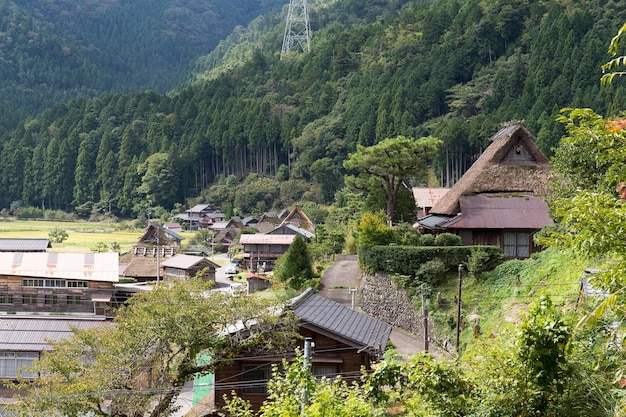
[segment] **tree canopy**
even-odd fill
[[[233,297],[218,291],[210,291],[210,286],[198,280],[187,282],[163,282],[150,291],[135,295],[118,312],[113,324],[90,330],[76,331],[72,338],[53,343],[53,350],[45,354],[34,366],[37,378],[22,385],[30,394],[9,408],[18,415],[45,416],[55,415],[142,416],[168,416],[184,383],[198,374],[210,373],[222,364],[244,352],[260,354],[291,349],[295,338],[295,321],[270,309],[270,303],[253,297]],[[200,354],[211,360],[198,362]],[[110,401],[111,407],[103,408],[104,400]]]
[[[416,140],[403,136],[385,139],[374,145],[366,147],[361,145],[357,145],[357,151],[349,156],[343,164],[346,169],[357,172],[358,176],[350,176],[345,180],[355,188],[373,192],[380,191],[372,188],[374,184],[380,186],[384,192],[387,215],[390,219],[394,217],[399,189],[407,181],[411,179],[424,180],[428,174],[427,169],[441,144],[440,140],[433,137],[424,137]],[[373,178],[375,182],[369,182]]]

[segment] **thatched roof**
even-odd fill
[[[296,226],[309,232],[315,232],[315,226],[313,222],[307,216],[299,205],[296,205],[288,214],[283,220],[281,224],[282,225],[290,223]]]
[[[460,211],[459,200],[460,195],[469,195],[481,193],[516,192],[544,195],[549,193],[548,177],[550,169],[549,161],[536,145],[534,136],[519,122],[512,122],[504,127],[491,138],[492,142],[464,175],[459,180],[431,209],[430,214],[455,215]]]

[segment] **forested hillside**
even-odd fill
[[[93,201],[122,216],[132,216],[157,205],[169,210],[177,203],[184,203],[220,178],[230,178],[227,186],[211,194],[213,205],[232,201],[240,211],[260,210],[305,199],[329,204],[343,184],[343,161],[359,144],[370,145],[388,137],[433,135],[443,140],[444,146],[434,165],[441,184],[448,185],[462,174],[504,121],[523,118],[544,152],[550,155],[565,131],[555,119],[562,107],[591,107],[607,117],[625,108],[623,84],[615,83],[609,92],[599,86],[600,64],[607,60],[606,45],[626,18],[626,7],[618,1],[551,1],[498,0],[493,2],[450,0],[392,2],[351,0],[310,5],[314,32],[312,53],[279,58],[284,22],[266,16],[247,29],[240,29],[200,64],[208,73],[198,74],[193,82],[167,96],[151,92],[136,94],[107,94],[91,100],[81,99],[62,104],[24,122],[2,138],[0,174],[0,206],[9,208],[12,203],[70,210]],[[246,196],[235,196],[229,191],[250,174],[267,180],[262,187],[255,183]]]
[[[254,1],[250,0],[222,1],[166,0],[105,1],[95,0],[24,0],[20,1],[0,0],[0,133],[16,127],[18,121],[52,106],[76,97],[90,97],[107,92],[130,92],[150,89],[165,93],[187,80],[196,59],[209,52],[238,25],[245,25],[256,16],[282,6],[284,1],[272,0]]]

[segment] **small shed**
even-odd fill
[[[248,294],[250,294],[267,289],[271,288],[271,282],[269,278],[260,274],[250,273],[245,276],[247,282]]]
[[[165,260],[161,264],[162,269],[163,267],[162,276],[167,280],[181,280],[196,277],[199,272],[203,271],[202,275],[203,281],[215,281],[215,271],[220,266],[205,257],[182,254],[178,254]]]

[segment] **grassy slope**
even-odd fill
[[[550,296],[556,306],[562,309],[565,314],[573,313],[577,305],[581,277],[585,269],[592,266],[584,260],[576,258],[569,253],[550,249],[537,254],[526,260],[513,260],[506,262],[491,272],[479,278],[474,278],[464,274],[462,291],[463,315],[461,342],[461,350],[471,350],[473,337],[490,338],[500,335],[506,330],[511,330],[519,323],[530,302],[542,295]],[[458,280],[451,278],[437,290],[444,301],[437,306],[436,302],[431,303],[431,315],[437,324],[441,339],[447,338],[451,343],[455,344],[455,329],[456,309],[455,298]],[[480,330],[479,335],[474,335],[474,318],[479,318]]]

